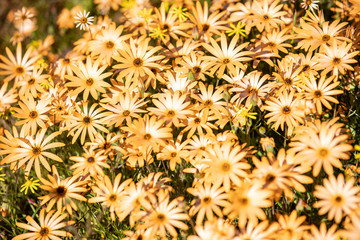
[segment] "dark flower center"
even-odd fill
[[[26,70],[22,67],[17,67],[15,70],[17,74],[23,74],[25,71]]]
[[[144,139],[146,140],[150,140],[152,136],[150,135],[152,134],[148,134],[148,133],[144,135]]]
[[[117,197],[115,194],[112,194],[109,198],[110,201],[116,201]]]
[[[33,154],[35,155],[39,155],[41,153],[41,149],[38,147],[34,147],[32,150]]]
[[[86,17],[82,17],[81,16],[80,21],[82,24],[86,24],[88,21]]]
[[[290,78],[285,78],[284,82],[286,83],[284,84],[291,85],[292,83],[292,79]]]
[[[111,147],[111,144],[107,142],[105,142],[103,146],[103,149],[107,149]]]
[[[165,215],[161,213],[160,212],[157,216],[158,220],[163,221],[165,220]]]
[[[130,111],[128,110],[126,110],[123,112],[123,116],[129,116],[130,115]]]
[[[70,62],[70,59],[66,58],[64,58],[63,62],[67,64],[71,63]]]
[[[86,80],[86,84],[89,86],[92,86],[94,82],[95,81],[91,78],[89,78]]]
[[[107,41],[106,43],[106,47],[110,49],[112,49],[114,47],[114,43],[111,41]]]
[[[195,73],[196,74],[201,72],[201,68],[198,66],[194,66],[192,69],[193,73]]]
[[[173,158],[175,158],[177,155],[177,153],[175,152],[173,152],[169,155]]]
[[[270,19],[268,18],[270,17],[266,14],[262,16],[264,17],[263,18],[266,20]]]
[[[322,92],[320,90],[316,90],[314,93],[315,97],[319,98],[320,97],[322,96]]]
[[[205,197],[202,199],[204,203],[209,203],[211,201],[211,197]]]
[[[91,118],[87,116],[83,118],[83,121],[85,124],[89,124],[91,122]]]
[[[163,27],[163,29],[168,30],[170,28],[168,24],[164,24]]]
[[[246,197],[240,197],[238,200],[241,205],[247,205],[248,203],[248,198]]]
[[[169,117],[173,117],[175,114],[176,113],[172,110],[169,110],[167,114]]]
[[[272,174],[267,174],[266,179],[265,177],[265,182],[268,183],[270,183],[274,181],[275,180],[275,176]]]
[[[194,119],[194,123],[196,124],[200,124],[201,123],[201,119],[198,117]]]
[[[336,65],[340,64],[341,60],[340,58],[336,57],[333,58],[333,63]]]
[[[50,233],[49,232],[48,228],[44,227],[46,228],[41,228],[40,232],[39,232],[42,237],[46,236]]]
[[[136,58],[135,60],[134,58],[133,64],[137,67],[138,67],[142,66],[143,62],[140,58]]]
[[[38,115],[37,111],[32,111],[29,113],[29,117],[33,119],[37,118],[38,116]]]
[[[92,163],[93,163],[95,159],[93,158],[95,157],[89,157],[88,159],[87,157],[87,162]]]
[[[231,61],[227,58],[225,58],[223,61],[224,64],[227,64]]]
[[[343,199],[342,196],[338,195],[334,198],[335,202],[340,203],[341,203]]]
[[[211,107],[213,105],[213,101],[209,99],[204,102],[205,107]]]
[[[209,30],[210,27],[209,24],[203,24],[202,27],[202,28],[205,33],[208,29]]]
[[[275,43],[274,42],[270,42],[269,41],[268,46],[273,47],[275,46]]]
[[[326,34],[322,36],[322,41],[326,42],[330,40],[330,36],[327,34]]]
[[[58,195],[58,196],[63,197],[66,193],[67,189],[62,186],[59,186],[56,190],[56,191]]]
[[[282,110],[283,114],[288,114],[292,111],[291,110],[289,106],[285,106],[285,108],[284,106]]]
[[[34,78],[30,78],[28,81],[29,86],[30,85],[33,85],[35,83],[35,79]]]

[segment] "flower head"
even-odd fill
[[[25,194],[27,194],[29,189],[30,189],[33,194],[38,188],[39,185],[40,187],[39,181],[38,179],[34,180],[31,176],[31,178],[27,178],[25,183],[21,186],[21,188],[20,192],[24,192],[25,190]]]
[[[85,9],[83,13],[80,11],[74,18],[76,19],[75,24],[77,24],[76,27],[79,27],[80,25],[80,30],[84,30],[89,28],[89,24],[90,26],[91,24],[92,26],[94,17],[92,16],[88,17],[90,13],[91,12],[86,12]]]

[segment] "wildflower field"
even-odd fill
[[[28,240],[92,240],[109,239],[145,240],[166,239],[213,240],[360,240],[360,235],[360,122],[359,86],[360,78],[360,0],[212,0],[205,1],[175,0],[2,0],[0,7],[0,239]]]

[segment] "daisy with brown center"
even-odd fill
[[[226,11],[220,12],[217,11],[212,13],[208,16],[209,11],[208,6],[208,2],[204,2],[204,6],[202,7],[200,2],[198,0],[196,3],[196,7],[192,5],[192,10],[193,16],[191,13],[189,16],[190,21],[195,24],[202,37],[204,36],[206,41],[208,41],[214,35],[219,35],[221,34],[221,30],[228,30],[228,27],[224,26],[228,23],[226,21],[220,20],[226,13]]]
[[[227,203],[226,198],[227,200],[227,196],[224,192],[224,189],[221,187],[215,187],[210,183],[197,183],[194,188],[188,188],[187,191],[191,194],[198,197],[191,202],[191,207],[189,212],[190,216],[194,216],[197,212],[196,225],[201,225],[206,214],[207,221],[211,221],[215,220],[214,214],[221,218],[223,215],[220,207],[224,207]]]
[[[177,198],[169,202],[169,194],[163,190],[158,193],[158,198],[156,202],[153,202],[153,205],[151,209],[144,209],[148,212],[143,219],[140,220],[144,223],[138,226],[139,229],[147,229],[146,231],[151,232],[151,235],[157,235],[161,237],[165,237],[168,232],[172,237],[177,237],[178,235],[176,228],[186,230],[188,229],[188,226],[182,221],[189,220],[189,216],[184,213],[185,206],[182,197]]]
[[[315,185],[315,189],[314,196],[320,199],[319,201],[314,204],[314,208],[320,208],[319,213],[321,215],[328,213],[328,217],[330,220],[334,219],[336,223],[340,223],[344,215],[346,216],[359,206],[360,202],[358,195],[360,191],[360,186],[354,186],[355,178],[351,178],[346,183],[343,175],[339,174],[337,178],[333,175],[329,176],[329,179],[324,179],[324,186]]]
[[[277,199],[285,189],[290,189],[292,184],[289,178],[291,174],[290,170],[290,166],[286,164],[281,166],[280,166],[278,161],[270,163],[269,159],[264,156],[260,160],[255,157],[252,158],[254,165],[255,163],[255,168],[252,172],[250,177],[253,181],[258,183],[266,189],[273,191],[275,200]]]
[[[298,86],[299,85],[301,80],[298,75],[302,72],[302,68],[298,67],[298,63],[288,55],[288,56],[284,58],[283,57],[281,61],[278,60],[277,65],[275,65],[277,71],[272,73],[276,80],[271,83],[272,88],[275,88],[279,90],[277,92],[287,91],[289,92],[294,89],[298,91],[300,90]]]
[[[283,30],[279,32],[279,30],[275,30],[271,32],[267,32],[266,34],[262,36],[261,41],[258,41],[258,43],[254,45],[256,46],[259,44],[264,44],[264,48],[265,50],[269,50],[274,53],[277,57],[280,57],[279,52],[288,53],[287,49],[285,48],[290,48],[293,46],[290,44],[285,42],[291,38],[291,35],[284,35],[287,33],[288,29],[283,29]]]
[[[168,126],[174,125],[176,127],[181,127],[186,125],[182,122],[186,122],[188,116],[194,112],[189,109],[190,101],[186,101],[187,94],[181,94],[179,91],[173,92],[169,90],[164,93],[155,94],[154,98],[153,103],[156,107],[150,107],[146,109],[153,115],[157,115],[161,119],[165,120]]]
[[[106,65],[99,68],[100,62],[101,61],[97,60],[92,64],[92,59],[88,56],[86,60],[86,65],[81,61],[78,62],[78,66],[71,65],[71,67],[76,76],[69,75],[65,75],[65,78],[71,81],[65,84],[66,87],[73,87],[76,89],[70,92],[70,96],[78,96],[83,91],[83,100],[86,101],[90,93],[94,99],[98,99],[98,92],[105,93],[106,91],[105,89],[112,86],[103,80],[113,74],[111,72],[107,72],[103,73],[107,67]]]
[[[75,221],[63,221],[68,215],[67,213],[62,215],[60,211],[55,212],[55,210],[50,211],[45,217],[45,209],[42,209],[39,214],[39,219],[40,225],[30,216],[26,216],[26,220],[30,223],[28,224],[17,222],[16,225],[21,228],[29,231],[28,233],[24,233],[16,236],[11,240],[24,240],[28,239],[31,240],[36,239],[40,240],[57,239],[61,239],[57,236],[64,237],[72,237],[71,233],[58,229],[61,229],[67,226],[71,225],[75,223]]]
[[[131,168],[142,167],[146,164],[148,165],[152,163],[153,163],[154,160],[152,154],[152,149],[145,148],[141,146],[137,147],[131,147],[126,149],[126,154],[124,154],[123,158],[126,159],[126,165]]]
[[[355,63],[358,61],[354,57],[359,54],[359,51],[355,51],[348,53],[351,48],[352,44],[351,43],[347,44],[345,40],[340,46],[335,40],[330,47],[324,46],[324,53],[317,53],[316,60],[318,63],[315,70],[323,70],[322,73],[324,75],[331,71],[335,75],[339,75],[339,71],[341,74],[345,74],[345,71],[349,70],[350,71],[354,71],[353,67],[350,66],[351,63]]]
[[[16,138],[16,142],[10,154],[1,161],[1,165],[2,164],[17,162],[16,163],[14,171],[21,167],[26,163],[27,163],[25,170],[25,175],[28,176],[34,163],[35,165],[35,171],[37,176],[41,179],[41,170],[40,163],[44,166],[46,170],[51,171],[50,165],[45,158],[46,157],[59,162],[62,162],[62,159],[56,155],[50,152],[46,151],[52,148],[65,146],[65,143],[56,142],[48,143],[53,139],[61,133],[59,132],[55,132],[44,138],[46,133],[47,129],[43,129],[37,133],[24,139],[22,138]]]
[[[46,207],[46,211],[50,211],[55,204],[57,205],[57,211],[62,212],[65,208],[69,214],[72,215],[72,208],[77,212],[77,207],[73,200],[76,199],[82,201],[88,200],[80,194],[84,194],[88,190],[84,187],[87,183],[87,181],[78,181],[79,175],[78,175],[61,180],[61,179],[56,167],[53,164],[52,169],[52,175],[48,175],[48,180],[40,178],[42,185],[40,185],[40,188],[50,192],[49,194],[41,197],[37,197],[41,200],[40,206],[48,203]]]
[[[199,82],[199,86],[200,92],[199,94],[192,94],[191,96],[199,102],[198,106],[194,107],[194,109],[198,111],[202,111],[204,115],[213,115],[217,118],[220,119],[222,118],[222,114],[226,114],[228,113],[225,107],[227,102],[223,101],[223,96],[224,88],[222,87],[218,87],[214,92],[214,85],[210,85],[206,87],[203,82]]]
[[[149,117],[149,115],[145,115],[144,117],[134,121],[132,125],[126,127],[122,127],[122,130],[130,132],[131,135],[125,140],[129,143],[135,147],[142,146],[146,149],[151,146],[154,151],[158,152],[161,146],[165,146],[166,144],[165,140],[172,138],[172,129],[168,127],[163,127],[163,121],[157,120],[156,116]]]
[[[93,142],[86,142],[85,147],[89,146],[94,148],[98,150],[103,150],[105,155],[107,155],[111,158],[115,152],[115,150],[120,152],[124,154],[124,150],[119,146],[115,143],[121,138],[121,134],[115,134],[113,131],[112,133],[108,133],[105,138],[103,137],[101,133],[97,133],[95,134],[95,138]]]
[[[170,38],[178,40],[180,36],[185,37],[189,37],[189,36],[186,32],[187,30],[192,28],[193,24],[188,22],[180,22],[177,17],[174,13],[174,9],[178,6],[175,4],[171,5],[170,9],[166,9],[166,4],[162,2],[159,9],[155,7],[155,15],[152,16],[152,22],[149,27],[153,29],[160,26],[159,30],[165,31],[164,43],[165,42],[169,42]]]
[[[326,75],[322,75],[318,83],[315,79],[314,74],[310,73],[308,78],[302,75],[300,77],[306,85],[300,85],[305,91],[305,97],[310,100],[315,104],[318,114],[322,114],[322,105],[329,109],[333,109],[332,108],[329,102],[337,104],[339,103],[337,99],[332,96],[337,95],[344,93],[343,91],[334,89],[341,83],[339,81],[333,82],[335,76],[330,77],[326,79]]]
[[[19,95],[21,96],[25,96],[32,95],[35,99],[38,95],[39,94],[44,92],[43,86],[44,84],[48,84],[47,79],[50,76],[46,74],[43,74],[43,68],[41,67],[39,68],[35,67],[31,75],[26,75],[23,81],[20,81],[18,85],[19,85],[20,89],[19,90]]]
[[[183,56],[179,64],[183,66],[181,70],[189,75],[190,71],[193,76],[194,76],[194,80],[200,80],[205,81],[205,74],[207,75],[211,74],[208,71],[211,66],[211,62],[205,60],[199,55],[195,54],[194,50],[187,56]]]
[[[178,139],[175,143],[172,141],[165,146],[157,156],[157,159],[162,161],[167,160],[169,161],[170,168],[173,172],[174,171],[177,164],[181,164],[182,163],[182,159],[186,159],[188,154],[188,151],[184,148],[188,143],[190,140],[188,139],[181,143]]]
[[[211,45],[203,42],[202,46],[214,56],[203,56],[203,59],[211,62],[211,66],[210,74],[212,75],[216,72],[217,77],[221,78],[224,74],[225,70],[227,69],[229,73],[235,74],[236,70],[235,68],[236,66],[242,69],[245,69],[243,62],[250,60],[252,58],[246,57],[252,54],[248,51],[240,51],[248,45],[248,43],[244,43],[240,45],[236,46],[239,38],[238,34],[235,35],[228,46],[226,36],[223,32],[221,35],[221,49],[217,42],[212,38],[210,39]]]
[[[17,112],[13,115],[16,117],[22,119],[22,120],[16,122],[15,125],[22,126],[21,133],[22,131],[25,135],[29,134],[35,134],[39,125],[43,129],[47,128],[48,117],[46,114],[51,108],[46,106],[49,104],[48,99],[43,99],[36,102],[32,96],[30,96],[21,98],[21,102],[18,103],[20,108],[16,107],[12,109]]]
[[[123,182],[120,184],[121,179],[122,175],[120,172],[115,178],[114,183],[112,184],[110,179],[106,174],[104,178],[104,179],[96,181],[96,186],[92,187],[93,192],[96,193],[96,197],[93,197],[88,200],[89,203],[94,203],[101,202],[101,204],[105,206],[111,208],[109,209],[111,217],[111,218],[114,222],[115,216],[114,212],[119,206],[122,203],[121,198],[124,193],[124,188],[128,186],[132,180],[133,179],[128,179]]]
[[[195,81],[190,81],[188,77],[186,76],[182,76],[181,72],[166,71],[167,82],[166,83],[167,89],[174,91],[174,92],[178,91],[182,93],[187,93],[191,92],[194,87],[196,86],[197,82]]]
[[[65,75],[69,75],[73,76],[73,71],[71,67],[72,65],[76,65],[77,63],[78,62],[83,59],[83,56],[79,53],[72,51],[71,51],[67,53],[64,58],[60,58],[56,63],[54,74],[60,77],[61,81],[65,79]]]
[[[61,130],[64,131],[68,130],[69,131],[68,135],[73,135],[72,142],[73,144],[81,134],[81,144],[84,144],[86,135],[88,135],[91,141],[94,141],[94,136],[97,131],[96,129],[106,133],[110,133],[103,125],[102,127],[103,122],[101,118],[105,116],[108,113],[100,113],[106,109],[101,107],[96,109],[96,107],[99,105],[95,103],[88,110],[88,102],[83,103],[83,110],[80,109],[80,106],[76,105],[76,111],[67,116],[63,117],[68,120],[67,125]]]
[[[180,132],[183,134],[187,133],[187,138],[191,138],[196,132],[200,135],[206,134],[204,132],[204,129],[208,135],[213,133],[212,129],[218,129],[214,124],[209,121],[211,121],[215,119],[217,119],[212,116],[210,116],[203,111],[194,114],[188,117],[188,120],[186,128],[185,128]]]
[[[201,159],[205,156],[205,151],[207,146],[212,144],[216,141],[214,141],[212,136],[208,135],[204,135],[196,136],[198,135],[193,135],[190,142],[189,143],[185,148],[186,149],[190,150],[189,151],[188,159],[194,159],[192,158]]]
[[[30,75],[31,71],[34,67],[34,63],[40,56],[32,56],[32,48],[29,48],[22,57],[22,48],[21,43],[18,43],[16,50],[16,58],[13,54],[6,46],[6,51],[8,58],[0,54],[0,59],[3,63],[0,63],[0,75],[6,76],[3,81],[6,82],[10,81],[15,78],[15,84],[20,81],[23,80],[26,75]]]
[[[106,117],[103,118],[103,122],[109,126],[113,126],[117,127],[122,125],[125,120],[128,126],[131,124],[133,119],[137,119],[141,118],[140,113],[146,113],[146,111],[140,108],[148,102],[140,99],[140,95],[136,93],[133,94],[128,92],[124,92],[124,93],[119,95],[119,101],[115,104],[110,103],[106,104],[99,104],[104,108],[111,112],[106,112]]]
[[[27,21],[32,21],[32,19],[35,15],[34,8],[29,9],[25,7],[22,7],[20,11],[20,9],[15,12],[14,15],[14,21],[17,23],[23,23]]]
[[[298,134],[289,145],[290,147],[289,152],[296,153],[295,158],[305,164],[313,167],[313,175],[316,176],[319,174],[322,167],[328,175],[333,175],[333,166],[340,169],[343,165],[340,159],[346,160],[350,158],[348,152],[354,149],[351,145],[346,143],[348,136],[347,134],[338,134],[341,130],[341,125],[330,122],[322,122],[316,130],[314,127],[302,127],[301,129],[305,134]]]
[[[205,181],[213,183],[216,188],[222,184],[223,184],[224,190],[228,192],[233,184],[237,186],[240,186],[244,178],[248,175],[245,169],[250,169],[250,166],[244,158],[247,154],[247,151],[242,150],[241,146],[237,146],[233,147],[231,142],[226,142],[222,144],[215,144],[207,148],[205,154],[206,158],[201,162],[209,167],[205,171]]]
[[[270,91],[269,84],[263,84],[268,80],[269,76],[268,74],[262,75],[262,73],[257,71],[252,71],[247,75],[240,80],[236,81],[232,88],[228,91],[237,93],[231,98],[231,102],[239,103],[246,99],[245,106],[248,107],[251,105],[255,106],[257,105],[261,107],[263,105],[262,100],[268,95]],[[224,78],[228,81],[230,80],[225,74]]]
[[[256,26],[257,29],[261,32],[265,29],[266,32],[271,32],[271,28],[276,28],[284,22],[281,19],[282,16],[286,15],[286,11],[280,11],[284,5],[279,3],[278,1],[273,1],[265,0],[263,1],[254,1],[252,8],[254,15],[252,19],[253,21],[252,26]]]
[[[129,35],[121,36],[124,28],[123,26],[116,27],[115,23],[112,23],[109,27],[101,30],[100,33],[96,35],[95,40],[89,41],[89,51],[91,51],[91,57],[98,56],[100,61],[105,60],[108,65],[111,65],[112,56],[120,54],[118,52],[119,49],[122,49],[123,41],[129,38]]]
[[[89,148],[91,149],[85,149],[85,152],[83,153],[83,157],[73,156],[69,158],[70,160],[78,162],[69,167],[76,170],[73,173],[73,175],[82,174],[84,177],[87,173],[94,177],[100,176],[104,176],[104,173],[101,167],[108,168],[111,166],[106,163],[107,156],[103,155],[104,151],[99,151],[95,153],[93,148]]]
[[[84,12],[82,12],[80,11],[74,18],[77,20],[73,23],[77,24],[76,27],[79,27],[80,25],[80,30],[84,30],[89,29],[89,25],[92,25],[93,23],[94,17],[92,16],[89,17],[90,12],[86,12],[84,9]]]
[[[304,112],[298,108],[298,100],[296,97],[294,100],[294,90],[290,92],[290,95],[286,90],[282,92],[281,91],[278,97],[270,97],[266,104],[263,108],[271,113],[266,114],[264,118],[269,118],[267,123],[275,122],[271,127],[277,130],[280,126],[282,131],[284,129],[284,125],[288,126],[288,135],[291,135],[294,127],[299,125],[299,123],[303,123]]]
[[[294,28],[295,32],[299,34],[294,38],[302,39],[298,43],[296,48],[302,48],[311,52],[312,52],[316,49],[321,46],[320,50],[323,50],[324,47],[330,45],[334,41],[343,41],[347,39],[339,36],[341,32],[343,27],[348,24],[345,22],[340,23],[340,19],[333,21],[329,26],[329,22],[321,23],[322,27],[316,24],[308,23],[302,19],[300,20],[301,28]]]
[[[266,216],[262,208],[269,207],[273,204],[269,199],[273,193],[271,191],[262,189],[260,185],[252,184],[249,182],[244,182],[238,185],[240,187],[236,187],[234,191],[229,192],[228,197],[229,201],[223,210],[223,214],[228,214],[229,219],[233,219],[238,218],[238,224],[240,228],[245,227],[247,220],[255,226],[258,222],[258,218],[262,220],[266,219]]]
[[[151,70],[151,68],[157,68],[162,69],[161,65],[155,62],[158,60],[162,59],[166,56],[159,55],[155,56],[153,55],[157,52],[163,48],[159,46],[149,49],[149,43],[150,39],[148,38],[136,44],[134,39],[130,37],[130,44],[124,43],[123,45],[123,49],[119,49],[120,56],[114,55],[113,58],[120,63],[113,66],[114,69],[122,69],[117,77],[118,80],[122,81],[122,77],[126,77],[126,80],[134,79],[137,81],[138,77],[143,77],[147,75],[155,78],[154,74]]]

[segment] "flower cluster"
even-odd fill
[[[0,56],[0,203],[2,208],[0,235],[15,239],[108,239],[155,239],[182,238],[191,240],[220,239],[360,239],[360,195],[358,158],[360,132],[357,99],[359,93],[360,1],[335,1],[331,8],[312,0],[296,1],[261,0],[243,1],[224,0],[202,1],[166,1],[156,4],[146,0],[93,0],[95,8],[88,12],[79,5],[59,10],[55,28],[60,31],[43,39],[34,39],[37,27],[38,10],[23,7],[10,13],[8,19],[17,29],[10,41],[15,47],[6,47]],[[66,42],[66,35],[76,34],[76,41]]]

